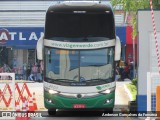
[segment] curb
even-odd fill
[[[124,88],[128,95],[131,102],[133,100],[132,96],[129,90],[126,85],[127,84],[124,84]]]

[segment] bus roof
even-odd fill
[[[94,12],[99,12],[112,11],[112,8],[110,3],[109,2],[105,2],[105,5],[103,2],[103,4],[98,1],[66,1],[55,5],[51,5],[48,10],[48,12],[68,12],[79,11]]]

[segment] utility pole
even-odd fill
[[[135,40],[132,36],[133,46],[133,78],[135,78],[135,61],[136,63],[135,58]]]

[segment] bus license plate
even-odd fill
[[[76,108],[85,108],[87,106],[84,104],[74,104],[73,107]]]

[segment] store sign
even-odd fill
[[[0,45],[16,46],[19,45],[36,45],[38,39],[44,34],[43,32],[43,28],[24,28],[20,27],[18,28],[14,27],[16,28],[0,28]]]
[[[0,28],[0,46],[13,46],[20,47],[20,45],[23,49],[23,46],[33,46],[35,48],[37,41],[44,33],[43,34],[44,28],[42,27],[7,27],[5,28]],[[126,44],[125,39],[126,41],[125,31],[126,33],[126,27],[116,27],[116,32],[118,37],[119,36],[122,43],[122,44]]]
[[[7,40],[10,39],[11,39],[11,37],[8,30],[6,29],[0,29],[0,44],[6,44]]]

